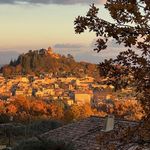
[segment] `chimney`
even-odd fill
[[[114,128],[114,117],[115,119],[114,115],[108,115],[105,119],[104,126],[102,130],[100,131],[107,132],[112,131]]]

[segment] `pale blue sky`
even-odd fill
[[[89,45],[94,38],[93,34],[91,32],[90,34],[86,33],[82,35],[75,35],[74,31],[74,27],[73,23],[75,18],[79,15],[85,15],[88,10],[89,6],[88,4],[61,5],[52,4],[42,5],[27,4],[23,5],[12,5],[8,4],[6,5],[0,4],[0,27],[1,25],[0,32],[1,33],[0,40],[0,50],[7,50],[14,49],[18,50],[18,49],[22,50],[35,48],[46,47],[49,45],[62,44],[68,44],[68,43],[72,44]],[[107,16],[103,8],[103,5],[97,5],[100,9],[102,13],[101,14],[102,18]]]
[[[85,15],[89,8],[89,4],[93,2],[89,0],[28,0],[19,0],[16,2],[29,1],[33,3],[19,4],[9,4],[17,0],[0,0],[0,34],[1,32],[0,41],[0,51],[9,51],[14,50],[20,52],[24,52],[30,49],[35,49],[46,48],[51,45],[55,50],[55,51],[63,54],[68,53],[72,54],[80,60],[87,60],[91,61],[91,59],[95,62],[99,62],[99,60],[96,53],[92,51],[91,44],[95,38],[95,34],[87,32],[83,34],[79,35],[75,34],[74,29],[74,22],[75,18],[79,15]],[[105,19],[110,20],[108,13],[104,8],[104,4],[99,4],[106,0],[95,0],[96,4],[100,9],[100,14],[99,12],[100,17]],[[38,2],[45,3],[49,4],[34,4]],[[114,55],[110,52],[108,52],[107,55]],[[96,58],[95,60],[92,59]]]

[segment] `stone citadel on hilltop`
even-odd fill
[[[53,57],[57,59],[61,58],[60,57],[60,55],[55,53],[53,53],[53,49],[50,47],[48,47],[47,53]]]
[[[60,55],[53,52],[53,49],[50,47],[47,48],[49,49],[42,49],[38,52],[41,54],[49,55],[54,58],[59,59],[60,57]]]
[[[86,75],[99,78],[99,72],[96,64],[92,64],[87,62],[78,62],[70,55],[69,54],[66,56],[54,53],[51,47],[46,48],[48,49],[41,48],[43,49],[35,50],[30,50],[26,53],[19,55],[19,57],[15,60],[11,61],[8,65],[3,66],[0,71],[4,76],[11,76],[32,74],[37,75],[45,73],[51,73],[60,77],[63,76],[67,77],[68,76],[82,77]]]

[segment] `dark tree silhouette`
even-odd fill
[[[118,89],[126,86],[130,83],[129,79],[133,81],[137,93],[137,97],[141,102],[143,106],[146,113],[144,120],[144,125],[142,125],[143,129],[146,128],[148,133],[150,129],[150,125],[148,125],[150,122],[150,4],[149,0],[107,0],[105,7],[109,12],[114,22],[109,22],[98,17],[99,8],[98,8],[93,4],[90,8],[86,15],[87,16],[78,16],[75,20],[74,25],[75,23],[75,32],[80,34],[88,30],[95,33],[97,38],[95,51],[99,52],[106,49],[108,44],[109,39],[115,38],[116,44],[123,44],[128,50],[120,52],[120,54],[114,59],[106,60],[99,64],[100,68],[100,72],[102,76],[106,76],[110,77],[110,82],[115,85],[116,89]],[[150,135],[148,136],[149,140],[150,140]]]

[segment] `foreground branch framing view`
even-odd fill
[[[9,62],[1,65],[0,72],[0,150],[150,150],[150,4],[149,0],[95,0],[93,4],[88,1],[83,0],[77,1],[73,0],[60,2],[55,0],[53,2],[48,0],[35,2],[26,0],[7,2],[0,0],[0,6],[4,11],[6,6],[18,9],[20,11],[24,9],[42,9],[48,6],[57,10],[58,5],[60,7],[64,18],[69,18],[70,7],[77,18],[67,21],[74,23],[74,33],[72,36],[78,36],[76,40],[80,42],[78,38],[89,32],[83,39],[92,34],[93,38],[92,46],[85,46],[85,48],[91,50],[85,50],[84,57],[87,57],[90,51],[94,51],[94,55],[100,55],[104,57],[104,61],[100,60],[98,65],[78,58],[79,54],[83,54],[83,44],[56,44],[49,47],[23,51],[13,58],[11,54]],[[56,24],[55,33],[63,31],[67,34],[61,39],[63,43],[69,36],[71,42],[70,28],[63,28],[63,22],[60,17],[62,28],[57,29],[58,21]],[[81,16],[78,7],[84,8],[85,15]],[[116,45],[111,50],[110,43],[113,41],[112,45]],[[118,51],[119,54],[113,55],[114,51]],[[53,16],[59,12],[51,12]],[[10,17],[9,10],[6,19]],[[7,54],[10,53],[5,46]],[[13,15],[15,20],[18,16]],[[13,38],[17,37],[17,31],[16,33]],[[41,34],[42,38],[47,36]],[[71,48],[76,50],[66,50]],[[109,53],[109,58],[105,57]],[[42,11],[39,17],[43,15]],[[88,12],[85,8],[89,9]],[[7,33],[4,38],[7,37]],[[58,48],[63,50],[57,50]]]

